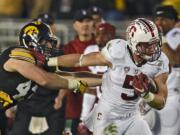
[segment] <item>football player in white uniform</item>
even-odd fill
[[[180,135],[180,128],[179,130],[180,124],[180,27],[177,27],[176,24],[178,20],[178,14],[176,10],[171,6],[160,6],[155,9],[155,22],[157,25],[161,30],[163,34],[163,41],[162,50],[168,57],[170,62],[171,70],[170,74],[169,74],[167,82],[168,94],[166,106],[161,111],[157,111],[160,119],[160,127],[159,131],[155,129],[155,134],[160,135]]]
[[[102,94],[99,101],[97,105],[87,119],[84,121],[88,127],[88,128],[92,130],[95,135],[137,135],[150,135],[152,134],[146,122],[142,118],[139,114],[137,110],[138,102],[141,97],[146,102],[152,107],[158,109],[162,109],[165,105],[167,94],[166,80],[168,75],[168,59],[160,50],[161,41],[160,34],[156,26],[153,22],[148,20],[144,18],[139,18],[131,22],[127,28],[127,41],[120,39],[115,39],[108,42],[101,52],[96,52],[85,55],[75,54],[68,55],[56,57],[49,59],[48,66],[55,66],[57,65],[70,67],[73,66],[83,66],[106,65],[109,67],[107,72],[103,74],[102,89]]]

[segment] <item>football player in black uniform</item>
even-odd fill
[[[5,50],[0,56],[0,108],[5,110],[11,106],[24,99],[29,99],[39,86],[40,87],[46,88],[50,90],[57,90],[61,88],[67,88],[72,90],[77,88],[78,92],[82,82],[75,80],[69,80],[62,77],[54,73],[50,73],[45,71],[45,67],[46,59],[50,56],[53,49],[53,45],[56,41],[55,36],[51,35],[51,31],[47,25],[43,23],[39,22],[33,22],[26,25],[22,30],[20,34],[20,44],[26,46],[15,47],[11,47]]]
[[[50,57],[53,52],[53,46],[56,45],[56,39],[53,35],[49,26],[41,22],[31,22],[23,27],[20,33],[20,45],[22,46],[16,47],[11,47],[5,50],[0,56],[0,109],[5,110],[16,104],[16,103],[27,102],[34,98],[36,99],[40,97],[48,97],[50,90],[54,90],[58,91],[61,88],[69,89],[71,90],[75,90],[82,93],[84,92],[87,86],[83,81],[79,81],[74,79],[67,79],[56,74],[52,73],[46,71],[46,60]],[[34,110],[30,110],[30,112],[36,112],[36,108],[39,111],[41,107],[45,107],[42,105],[46,105],[46,98],[44,98],[40,107],[36,101],[33,105],[35,107]],[[52,128],[47,125],[41,125],[46,128],[42,129],[34,129],[34,132],[41,130],[42,131]],[[15,133],[12,135],[29,135],[25,133]],[[40,95],[41,91],[48,91],[43,94]],[[45,113],[49,112],[52,109],[48,109]],[[43,113],[42,110],[39,114]],[[32,129],[35,127],[29,127]],[[39,94],[39,96],[34,96]],[[23,127],[18,127],[21,128]]]

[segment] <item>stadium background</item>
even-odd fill
[[[92,5],[96,5],[103,9],[104,13],[105,20],[115,25],[117,29],[117,36],[124,37],[125,29],[129,21],[137,17],[146,17],[152,19],[152,15],[154,7],[159,4],[172,5],[180,12],[180,0],[110,0],[112,1],[104,0],[88,0],[86,1],[82,0],[78,0],[74,1],[74,5],[72,5],[73,0],[34,0],[30,1],[26,0],[0,0],[0,51],[4,50],[7,46],[18,44],[18,37],[19,31],[24,24],[29,20],[34,18],[38,16],[38,14],[45,12],[49,12],[51,14],[56,18],[57,30],[57,36],[62,44],[66,43],[71,40],[74,36],[74,31],[72,26],[73,20],[72,22],[73,12],[74,11],[80,8],[86,8]],[[72,8],[71,12],[65,14],[59,11],[60,9],[60,2],[67,4]],[[33,9],[33,4],[35,9],[39,6],[39,10]],[[15,11],[12,9],[15,8]]]

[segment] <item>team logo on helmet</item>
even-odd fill
[[[134,32],[136,32],[136,27],[134,26],[132,26],[129,31],[130,31],[131,35],[132,38],[134,36]]]
[[[37,36],[39,33],[39,31],[37,27],[35,26],[29,25],[31,26],[29,26],[24,29],[24,33],[27,35],[32,36],[38,37]]]

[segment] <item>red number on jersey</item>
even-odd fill
[[[133,89],[132,84],[133,76],[127,75],[126,76],[125,80],[123,84],[123,88],[132,89]],[[130,101],[128,100],[136,100],[134,99],[138,98],[137,94],[133,93],[135,94],[133,96],[129,96],[125,93],[122,93],[121,95],[122,99]]]

